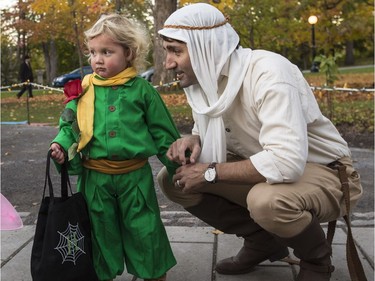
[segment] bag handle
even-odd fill
[[[343,195],[345,202],[346,209],[346,213],[343,217],[346,223],[348,232],[347,234],[346,251],[347,263],[350,275],[352,281],[367,281],[362,264],[357,251],[353,236],[351,227],[350,214],[350,199],[349,184],[348,177],[346,173],[346,166],[339,161],[335,161],[327,165],[330,168],[338,171],[338,176],[341,182]],[[327,239],[331,246],[333,240],[336,224],[336,220],[329,222],[328,226]]]
[[[67,164],[64,162],[61,166],[61,172],[60,170],[61,180],[61,197],[63,198],[67,198],[68,196],[68,186],[69,188],[71,196],[73,194],[69,177],[68,173]],[[45,197],[46,189],[48,184],[48,189],[51,202],[53,202],[55,197],[54,198],[53,186],[50,173],[51,159],[51,150],[49,150],[47,154],[46,169],[45,180],[43,194],[43,200]]]

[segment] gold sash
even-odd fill
[[[136,170],[142,167],[147,163],[148,159],[135,159],[119,161],[114,161],[106,159],[100,159],[96,160],[92,159],[87,159],[83,161],[83,166],[86,168],[94,170],[98,172],[104,173],[107,174],[123,174],[131,172]]]

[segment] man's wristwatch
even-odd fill
[[[207,182],[212,183],[216,183],[217,176],[216,167],[217,162],[211,162],[204,174],[204,177]]]

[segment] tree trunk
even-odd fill
[[[153,56],[154,62],[155,72],[153,76],[153,81],[152,81],[154,85],[158,85],[170,82],[172,82],[174,78],[174,73],[165,71],[164,64],[164,57],[165,59],[164,51],[162,45],[162,39],[158,35],[157,31],[162,29],[165,21],[169,16],[171,14],[177,9],[177,0],[155,0],[155,5],[153,10],[154,22],[155,33],[153,43],[154,41],[154,51]]]
[[[354,57],[354,46],[353,41],[346,41],[345,56],[345,65],[347,66],[354,65],[355,60]]]
[[[58,57],[57,50],[55,42],[55,40],[51,40],[49,46],[50,44],[50,68],[49,72],[46,72],[46,78],[48,85],[52,85],[52,81],[57,75]]]
[[[122,8],[122,1],[120,0],[116,0],[115,3],[115,11],[118,13],[120,13]]]
[[[82,80],[84,75],[82,67],[83,68],[82,48],[80,38],[80,34],[79,29],[77,23],[77,17],[75,7],[75,1],[73,0],[69,0],[70,6],[72,10],[71,11],[72,16],[73,20],[73,26],[72,26],[74,34],[75,34],[76,43],[75,45],[79,61],[80,70],[81,78],[82,78]]]
[[[52,83],[53,78],[55,78],[57,73],[57,68],[58,56],[55,42],[56,41],[52,40],[48,42],[43,42],[42,45],[43,52],[45,64],[46,82],[49,85],[53,84]]]
[[[249,29],[249,42],[250,46],[248,46],[252,49],[254,49],[255,44],[254,41],[254,27],[252,24]]]

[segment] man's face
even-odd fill
[[[180,86],[183,88],[188,87],[195,84],[198,84],[198,81],[192,68],[187,46],[186,44],[181,42],[175,41],[167,41],[163,40],[163,47],[166,51],[165,68],[168,70],[174,70],[176,74],[176,78],[180,81]]]

